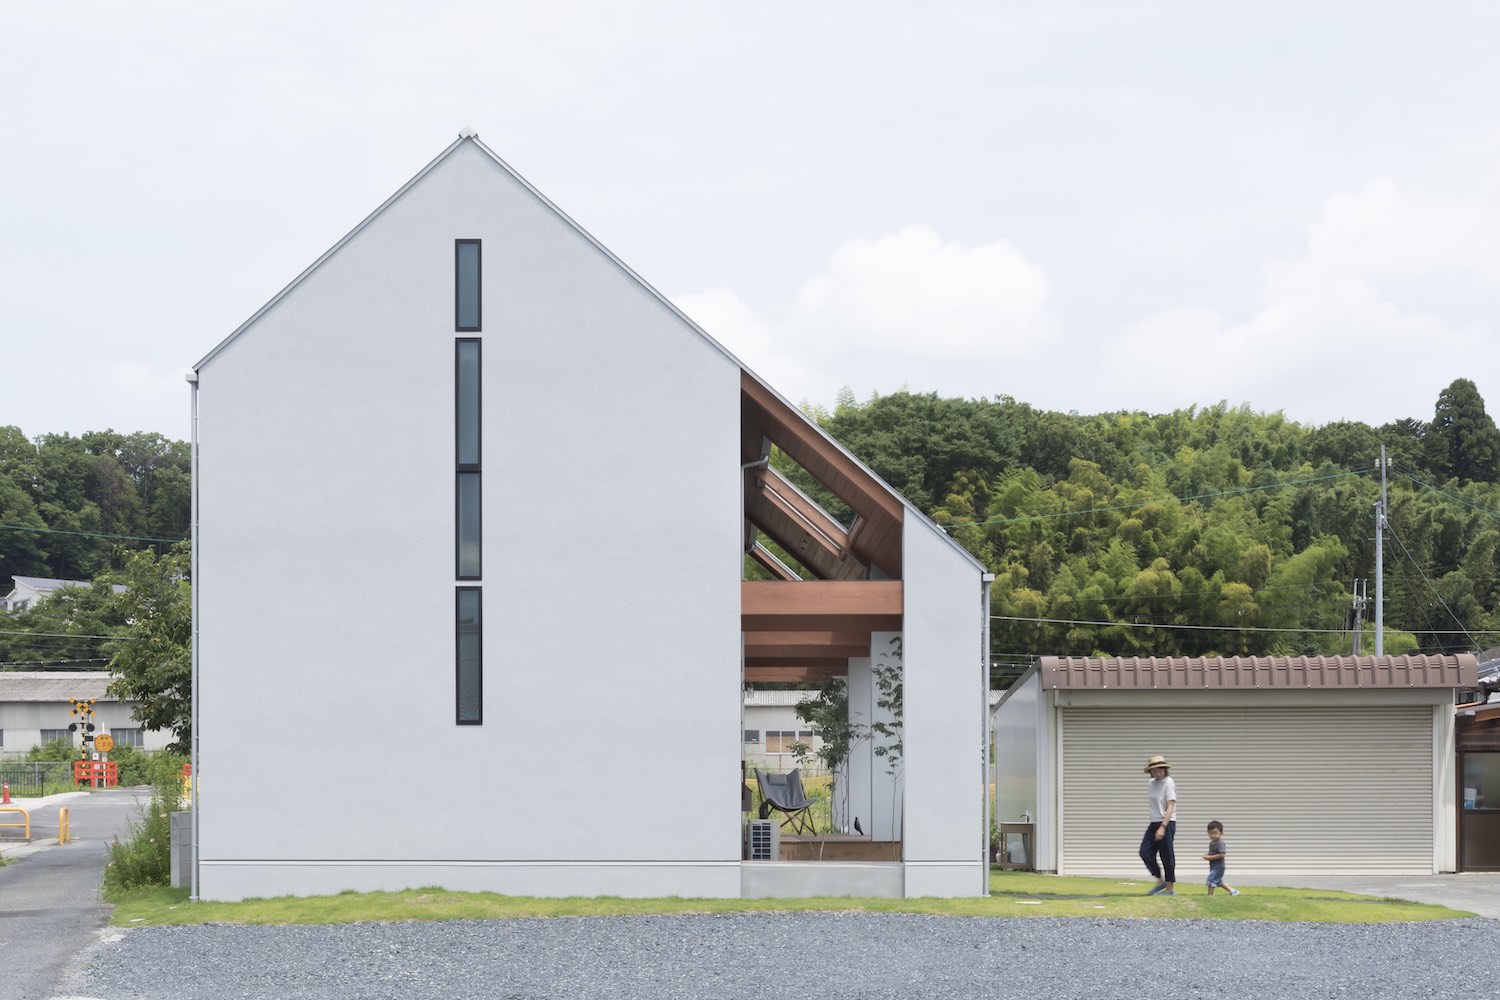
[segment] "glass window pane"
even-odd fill
[[[481,329],[481,246],[479,240],[458,240],[456,244],[456,329],[460,331],[477,331]]]
[[[482,646],[481,591],[477,588],[458,588],[457,594],[457,723],[462,724],[479,724],[482,720]]]
[[[1482,752],[1464,752],[1463,757],[1463,805],[1465,809],[1500,809],[1500,753]]]
[[[457,474],[457,577],[463,579],[479,579],[481,575],[481,505],[480,472],[462,472]]]
[[[456,341],[456,425],[457,463],[460,468],[478,468],[480,464],[480,341],[464,339]]]

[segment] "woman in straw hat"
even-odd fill
[[[1150,821],[1142,840],[1139,853],[1149,872],[1158,880],[1148,894],[1175,895],[1175,856],[1174,847],[1176,799],[1175,784],[1170,775],[1171,765],[1164,756],[1157,755],[1149,758],[1144,769],[1149,776],[1148,791],[1150,810]]]

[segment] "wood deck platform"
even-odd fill
[[[784,861],[810,861],[901,862],[901,843],[897,841],[871,841],[867,836],[835,834],[810,836],[790,835],[783,832],[780,841],[780,858]]]

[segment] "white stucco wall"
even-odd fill
[[[907,896],[987,895],[985,786],[987,770],[987,657],[983,644],[986,610],[982,605],[982,570],[957,550],[928,523],[908,514],[903,531],[904,629],[904,854]]]
[[[206,899],[436,884],[548,895],[575,893],[738,895],[740,885],[739,368],[481,149],[465,142],[203,366],[199,372],[200,892]],[[454,339],[483,339],[484,725],[454,725]],[[483,333],[453,332],[454,239],[483,239]],[[673,746],[669,795],[660,773],[617,751],[622,719]]]

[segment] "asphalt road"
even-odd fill
[[[50,840],[55,846],[59,807],[66,806],[70,810],[71,843],[39,850],[6,850],[7,863],[0,871],[0,995],[10,1000],[44,1000],[55,995],[55,988],[81,951],[95,942],[97,930],[106,925],[111,909],[99,896],[108,841],[125,834],[150,796],[150,790],[123,789],[56,797],[33,806],[24,800],[14,802],[31,810],[33,841]],[[7,821],[20,819],[13,814],[6,814]]]

